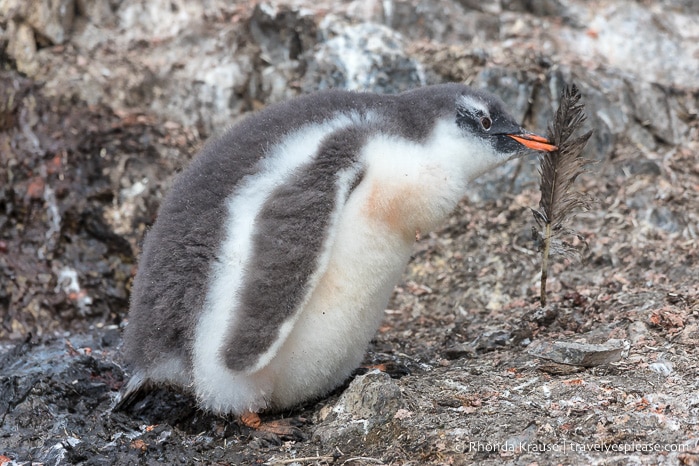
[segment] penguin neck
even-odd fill
[[[479,161],[488,158],[478,156],[479,147],[464,147],[468,144],[445,123],[438,123],[430,138],[422,142],[410,141],[402,138],[380,135],[371,138],[365,147],[364,158],[367,168],[363,183],[365,200],[363,214],[372,221],[382,223],[389,232],[395,232],[407,241],[414,241],[416,233],[426,233],[436,228],[444,222],[464,195],[468,183],[491,167]]]

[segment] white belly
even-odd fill
[[[361,362],[368,344],[381,322],[390,296],[406,265],[412,249],[412,241],[396,231],[390,231],[383,222],[365,217],[366,197],[355,192],[345,208],[338,234],[333,244],[327,269],[300,315],[287,339],[271,363],[258,374],[271,382],[271,390],[266,394],[271,406],[278,408],[288,407],[315,396],[320,396],[342,383]]]

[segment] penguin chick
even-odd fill
[[[133,288],[123,350],[133,373],[125,391],[125,398],[145,383],[173,384],[194,392],[200,406],[214,412],[240,415],[288,408],[325,394],[342,383],[361,362],[368,343],[379,326],[388,300],[410,257],[416,231],[427,232],[445,220],[463,196],[468,183],[481,174],[531,149],[549,151],[555,149],[545,138],[523,131],[496,96],[455,83],[425,87],[393,96],[328,90],[275,105],[250,116],[207,145],[177,178],[162,204],[156,221],[146,238]]]

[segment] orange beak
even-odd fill
[[[508,136],[515,140],[526,147],[534,150],[550,152],[553,151],[558,150],[558,147],[552,144],[551,144],[549,140],[541,136],[531,133],[522,133],[520,134],[508,134]]]

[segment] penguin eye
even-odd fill
[[[492,121],[489,117],[485,116],[480,119],[481,126],[486,130],[486,131],[490,129],[492,125]]]

